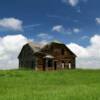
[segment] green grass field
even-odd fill
[[[100,100],[100,70],[73,70],[59,71],[41,72],[36,72],[28,70],[14,70],[10,71],[0,71],[0,100]]]

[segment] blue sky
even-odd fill
[[[13,17],[19,19],[23,21],[24,32],[17,31],[15,32],[11,30],[1,30],[0,32],[0,36],[3,36],[9,34],[20,33],[30,38],[33,38],[37,36],[37,34],[44,33],[51,35],[55,38],[53,39],[57,39],[65,43],[74,42],[76,42],[85,46],[89,44],[88,42],[88,38],[82,39],[80,38],[86,37],[86,36],[90,38],[91,37],[95,34],[100,32],[100,25],[97,24],[95,19],[99,17],[100,17],[100,10],[99,12],[100,6],[100,1],[98,0],[79,0],[79,1],[76,5],[72,6],[69,2],[67,2],[68,0],[65,0],[66,1],[65,3],[64,0],[12,0],[6,1],[8,0],[0,0],[0,19],[4,18],[8,18]],[[57,25],[61,25],[66,29],[66,32],[64,33],[60,32],[52,31],[52,28]],[[73,29],[76,28],[80,30],[78,33],[72,32],[70,34],[66,33],[68,32],[67,30],[71,30]],[[33,26],[37,24],[40,24],[35,27],[29,27],[27,26],[33,25]]]
[[[56,40],[60,41],[64,43],[78,56],[77,65],[78,67],[82,66],[81,67],[85,66],[85,68],[100,68],[100,0],[0,0],[0,52],[0,69],[4,67],[1,66],[7,66],[7,68],[13,68],[10,66],[14,66],[18,67],[18,61],[17,57],[23,45],[28,41],[39,42],[40,44],[44,44],[48,42]]]

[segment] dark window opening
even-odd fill
[[[52,67],[52,62],[53,64],[52,60],[53,59],[48,59],[48,67]]]
[[[56,71],[57,67],[57,62],[55,60],[54,64],[54,68]]]

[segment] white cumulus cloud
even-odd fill
[[[28,39],[22,35],[18,34],[20,35],[8,35],[4,37],[0,38],[0,69],[9,69],[18,68],[18,59],[17,59],[19,52],[20,52],[23,45],[28,42]]]
[[[52,31],[64,34],[70,35],[74,33],[79,33],[80,31],[80,29],[78,28],[67,28],[67,29],[62,25],[55,25],[57,26],[53,26]]]
[[[64,31],[64,29],[62,25],[57,25],[53,27],[52,30],[53,31],[60,32]]]
[[[74,7],[75,6],[79,3],[79,0],[62,0],[62,2],[67,3],[68,3],[72,6]]]
[[[95,68],[93,69],[99,68],[100,70],[100,35],[94,35],[90,40],[90,45],[86,47],[81,46],[75,43],[71,43],[66,45],[78,56],[77,59],[77,67],[80,68]]]
[[[95,19],[97,24],[100,24],[100,18],[97,18]]]
[[[77,56],[82,58],[87,57],[89,57],[89,54],[85,48],[79,45],[74,43],[71,43],[67,45]]]
[[[0,19],[0,27],[1,27],[13,30],[18,30],[18,31],[22,30],[22,23],[24,23],[20,20],[15,18],[2,18],[4,19]]]
[[[78,28],[74,28],[73,31],[75,33],[79,33],[80,31],[80,29]]]
[[[73,7],[77,6],[79,3],[80,2],[84,2],[84,3],[88,1],[89,0],[61,0],[63,3],[68,4]],[[79,12],[80,12],[80,11],[79,10]]]
[[[57,32],[63,34],[67,34],[68,35],[72,34],[72,30],[70,29],[63,28],[65,27],[62,25],[55,25],[57,26],[53,26],[52,30],[53,32]]]

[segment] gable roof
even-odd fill
[[[19,55],[18,54],[18,58],[19,58],[23,50],[26,46],[29,46],[35,54],[35,52],[39,52],[41,50],[38,44],[36,44],[32,42],[29,42],[27,43],[23,46],[21,51]]]
[[[76,56],[66,45],[62,43],[57,41],[52,41],[54,42],[50,42],[42,47],[38,44],[31,42],[28,43],[24,45],[18,57],[19,57],[22,51],[25,46],[28,46],[33,50],[34,54],[37,53],[41,54],[39,53],[44,54],[46,53],[42,52],[41,52],[44,48],[48,48],[51,47],[51,46],[56,44],[57,45],[61,45],[65,47],[66,47],[66,48],[70,53],[76,57]]]
[[[50,47],[52,45],[56,45],[54,44],[64,46],[70,53],[76,57],[77,57],[66,45],[58,41],[53,41],[49,43],[43,46],[45,47],[42,48]]]

